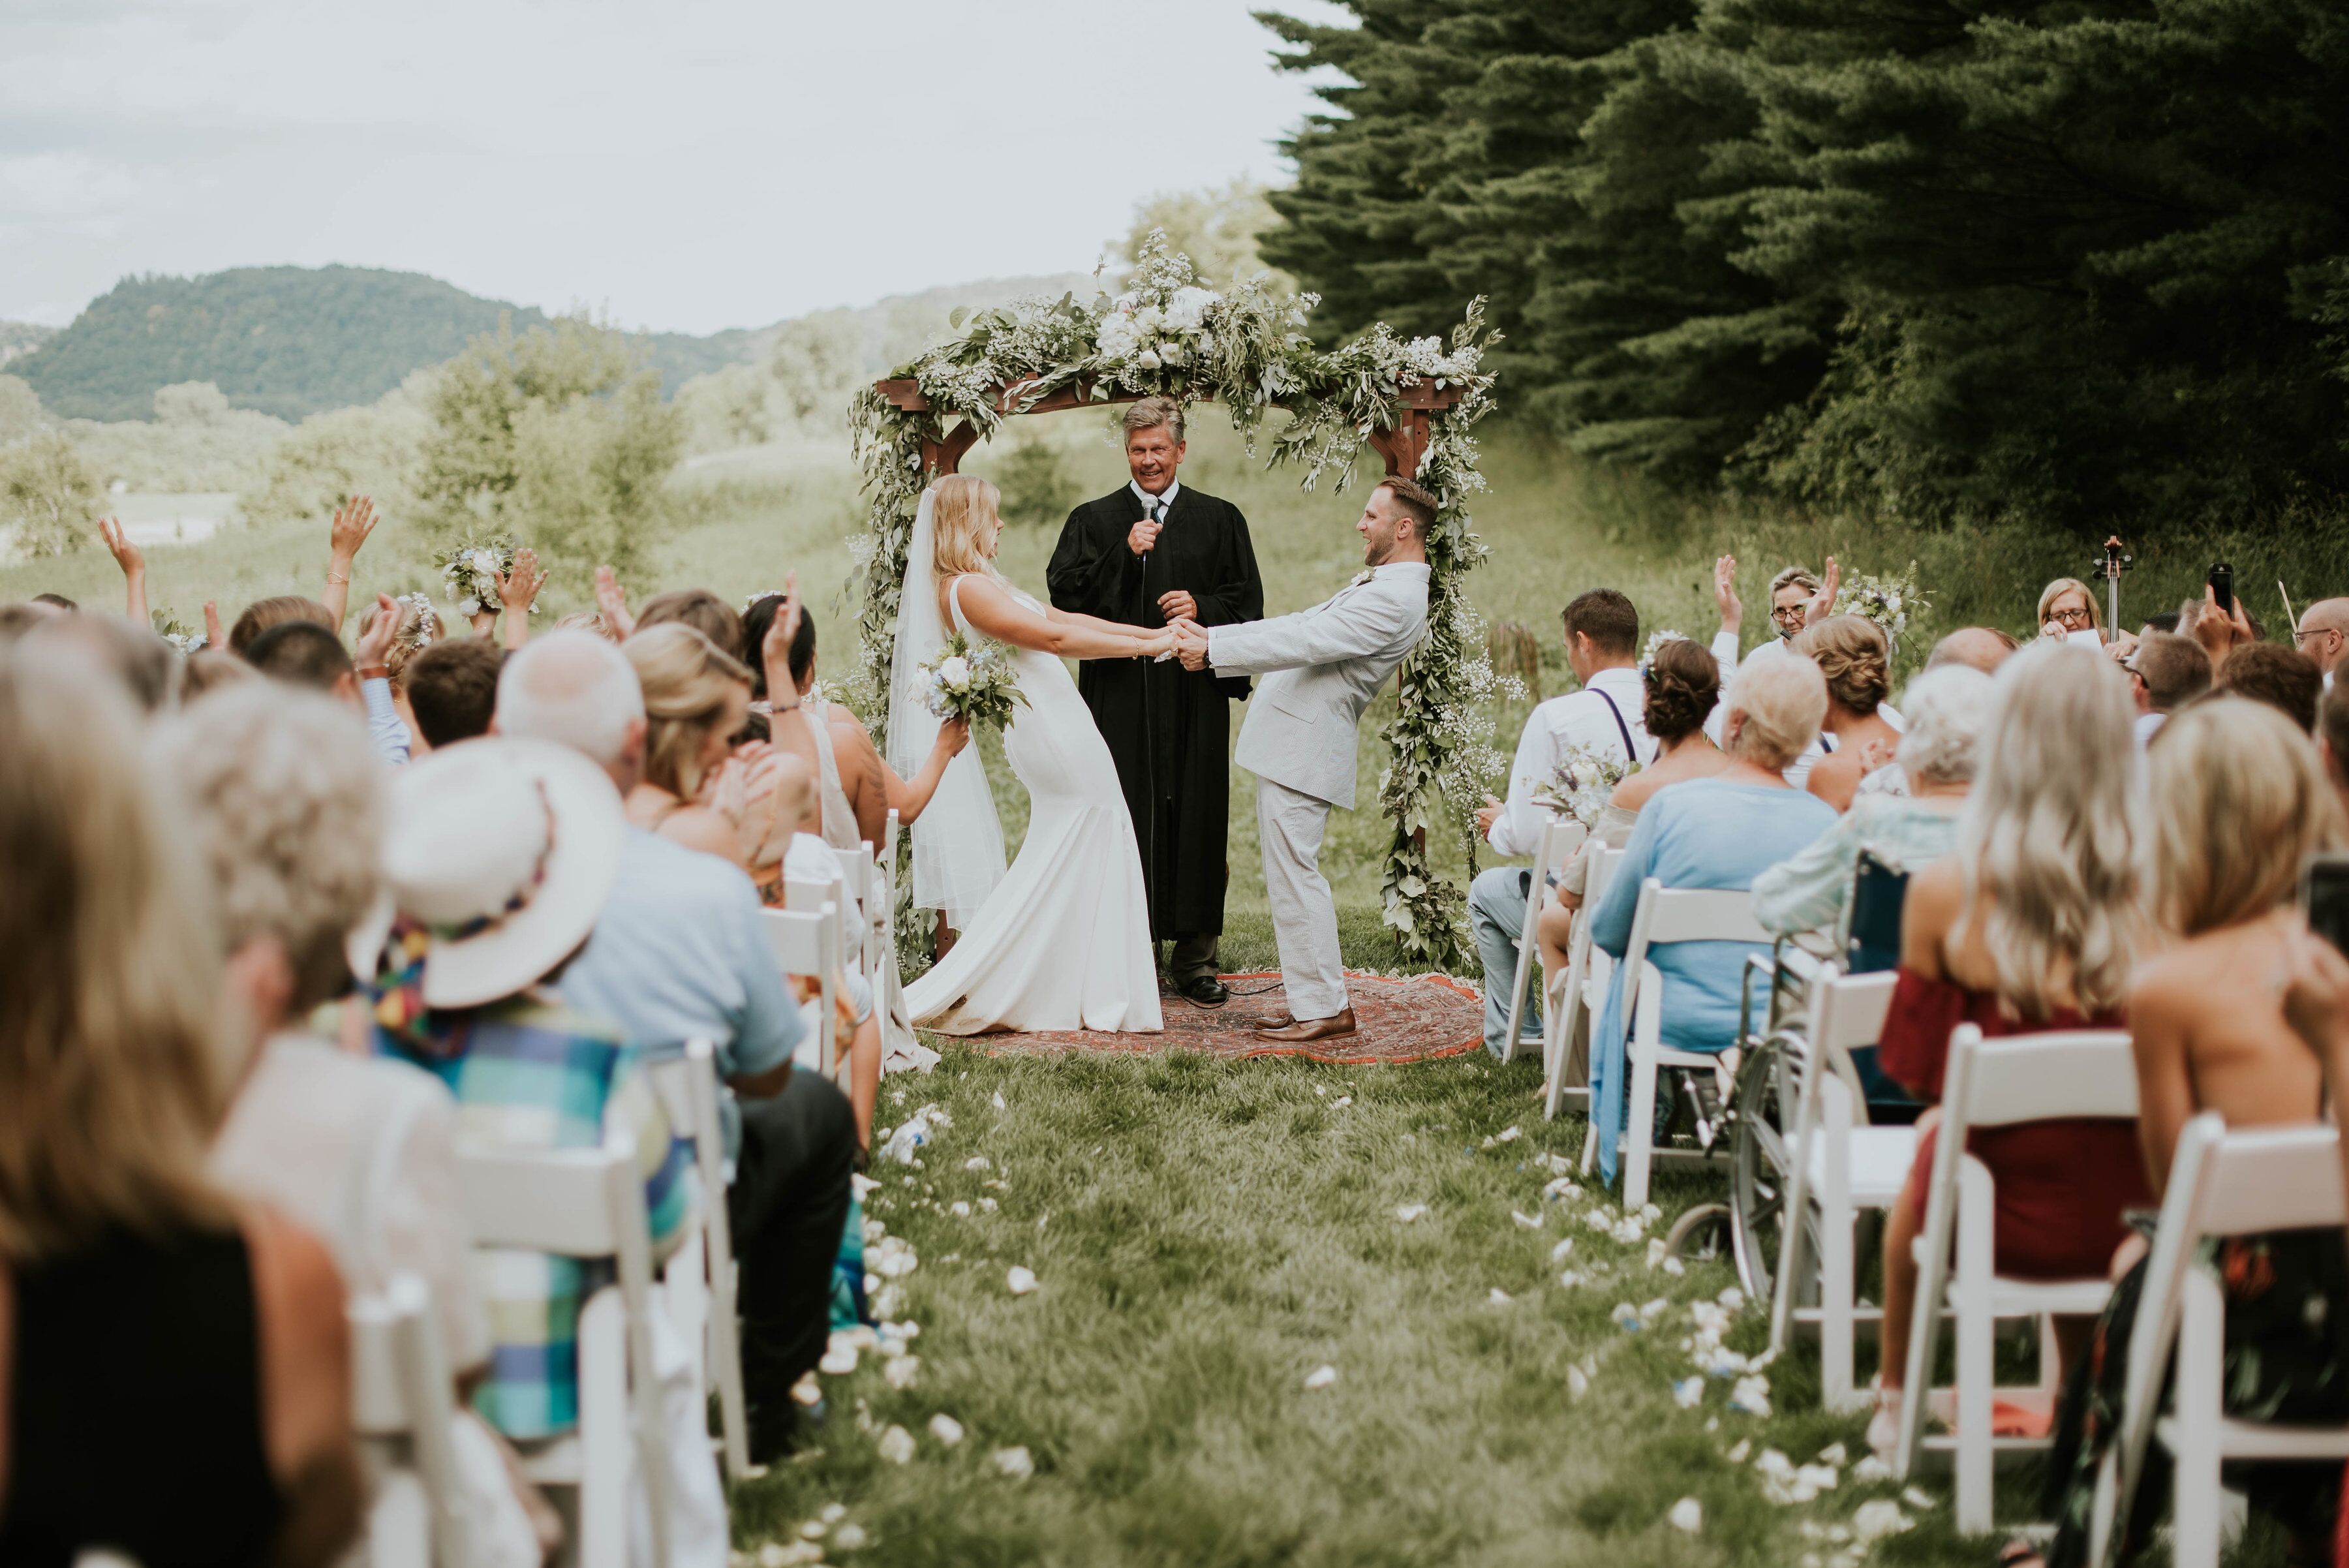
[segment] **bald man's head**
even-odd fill
[[[1954,664],[1977,670],[1985,674],[1993,674],[2018,646],[2013,637],[1994,628],[1973,627],[1961,628],[1944,637],[1935,646],[1925,666],[1928,670]]]
[[[2294,637],[2299,651],[2315,662],[2321,670],[2330,675],[2349,650],[2349,597],[2335,597],[2316,601],[2302,613]]]
[[[585,631],[559,630],[534,639],[506,661],[498,683],[493,731],[500,734],[542,740],[577,750],[604,768],[624,793],[636,784],[642,768],[646,720],[641,691],[634,667],[616,645]]]

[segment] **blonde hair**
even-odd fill
[[[0,902],[0,1256],[20,1264],[67,1253],[114,1229],[152,1237],[233,1222],[231,1206],[205,1179],[203,1161],[239,1064],[226,1060],[213,1012],[222,981],[221,951],[207,929],[208,888],[169,821],[157,774],[140,763],[137,721],[120,690],[76,659],[23,649],[0,658],[0,856],[8,868]]]
[[[2345,834],[2340,803],[2325,778],[2314,747],[2289,719],[2263,702],[2221,701],[2196,703],[2171,719],[2147,757],[2150,783],[2149,864],[2156,915],[2165,928],[2186,937],[2256,919],[2293,898],[2302,864],[2310,852],[2341,846]]]
[[[2058,971],[2068,963],[2077,1009],[2089,1015],[2114,1009],[2125,996],[2134,960],[2134,919],[2138,881],[2134,856],[2133,707],[2126,679],[2112,659],[2085,648],[2049,639],[2008,659],[1999,674],[1955,850],[1967,887],[1957,929],[1965,929],[1979,901],[1984,909],[1983,936],[2002,1002],[2033,1023],[2045,1020],[2054,1011]]]
[[[703,782],[698,753],[711,730],[723,715],[730,688],[739,684],[747,694],[751,678],[747,667],[691,626],[675,620],[638,632],[620,647],[635,669],[642,692],[647,721],[644,779],[689,802],[698,797]]]
[[[1791,650],[1813,660],[1820,669],[1829,698],[1860,718],[1874,714],[1889,693],[1889,641],[1883,630],[1863,616],[1847,614],[1826,617],[1807,624],[1793,641]]]
[[[2104,629],[2103,612],[2098,607],[2095,592],[2085,583],[2073,577],[2058,577],[2045,586],[2038,600],[2034,628],[2046,625],[2054,600],[2069,591],[2077,591],[2084,597],[2089,613],[2091,627],[2101,634]]]
[[[192,811],[193,835],[217,892],[222,944],[230,952],[260,937],[281,941],[295,980],[290,1011],[302,1013],[343,992],[351,980],[343,940],[374,903],[379,883],[378,851],[383,829],[384,774],[359,717],[349,706],[316,694],[254,682],[219,692],[191,706],[150,738],[155,773],[172,781],[180,799]]]
[[[1723,701],[1724,715],[1744,714],[1744,720],[1731,748],[1733,754],[1766,770],[1782,771],[1793,763],[1817,736],[1828,702],[1826,683],[1817,666],[1808,659],[1764,646],[1738,668]]]
[[[953,576],[968,574],[993,575],[992,562],[980,547],[980,536],[986,523],[999,523],[999,493],[994,484],[971,475],[949,474],[936,481],[933,518],[935,575],[941,584]]]
[[[406,598],[394,601],[398,614],[398,629],[385,661],[392,689],[404,691],[408,666],[420,651],[443,639],[443,625],[438,614],[429,604],[420,606]],[[379,605],[370,603],[362,609],[357,628],[362,639],[370,632],[381,613]]]

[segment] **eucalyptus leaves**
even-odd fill
[[[1316,347],[1306,327],[1316,296],[1277,296],[1259,275],[1213,287],[1154,233],[1123,294],[1031,300],[952,319],[956,334],[895,373],[914,381],[930,406],[924,412],[901,410],[876,387],[858,392],[850,420],[870,505],[866,531],[853,545],[860,579],[864,691],[868,716],[883,713],[907,545],[921,491],[934,475],[925,468],[923,440],[942,441],[959,420],[984,436],[1049,399],[1100,405],[1150,393],[1224,403],[1250,449],[1270,410],[1286,409],[1288,423],[1268,432],[1270,462],[1295,462],[1309,491],[1327,474],[1339,490],[1351,483],[1367,438],[1402,425],[1412,389],[1430,386],[1456,397],[1434,410],[1414,477],[1440,498],[1440,518],[1427,543],[1432,574],[1427,635],[1399,671],[1399,710],[1381,730],[1394,754],[1381,785],[1381,804],[1394,826],[1383,883],[1384,918],[1402,961],[1451,966],[1465,956],[1464,895],[1432,874],[1424,842],[1442,796],[1473,801],[1506,765],[1492,741],[1491,700],[1503,684],[1487,659],[1480,619],[1464,594],[1464,576],[1486,553],[1469,525],[1468,499],[1485,487],[1470,428],[1491,409],[1493,376],[1483,369],[1483,300],[1474,301],[1451,337],[1402,338],[1381,324],[1330,351]],[[1457,824],[1471,867],[1478,849],[1472,821]]]

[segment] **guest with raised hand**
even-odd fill
[[[642,692],[647,725],[643,777],[629,793],[626,808],[629,823],[693,849],[720,857],[749,873],[772,833],[774,811],[771,794],[759,811],[749,801],[748,766],[733,756],[731,737],[742,728],[750,702],[750,670],[690,625],[670,622],[642,628],[621,649],[635,669]]]
[[[626,597],[611,566],[604,565],[595,568],[593,582],[594,596],[601,619],[612,640],[624,641],[635,632],[636,622],[627,607]]]
[[[2144,933],[2140,930],[2131,707],[2120,670],[2099,651],[2048,639],[2009,659],[1999,673],[1954,850],[1911,877],[1904,910],[1900,970],[1876,1064],[1920,1102],[1939,1103],[1951,1032],[1969,1022],[1991,1037],[2058,1030],[2125,1027],[2124,1002]],[[2054,1280],[2103,1273],[2124,1234],[2122,1212],[2150,1199],[2132,1123],[2074,1118],[1976,1131],[1968,1147],[1997,1178],[1996,1268],[2004,1276]],[[1905,1189],[1886,1217],[1880,1388],[1868,1441],[1881,1456],[1896,1447],[1917,1269],[1911,1245],[1923,1222],[1933,1147],[1930,1112]],[[2085,1339],[2087,1320],[2057,1319],[2057,1341],[2069,1367]]]
[[[129,701],[85,660],[21,643],[0,659],[0,839],[11,846],[0,908],[0,1563],[68,1563],[95,1542],[140,1563],[337,1563],[360,1523],[364,1490],[351,1437],[351,1378],[343,1284],[326,1246],[267,1208],[238,1202],[209,1180],[203,1164],[238,1062],[216,1018],[223,972],[200,858],[163,814]],[[124,1445],[129,1435],[170,1457],[124,1480]]]
[[[355,558],[379,520],[369,496],[352,497],[332,515],[329,535],[330,554],[326,572],[326,583],[320,599],[329,617],[328,627],[339,634],[347,616]]]
[[[1823,587],[1820,579],[1805,567],[1791,566],[1780,570],[1770,583],[1770,614],[1774,630],[1782,641],[1789,641],[1801,633],[1822,597],[1828,607],[1832,606],[1835,589],[1832,584],[1840,579],[1832,556],[1826,564],[1831,585]],[[1827,608],[1818,608],[1817,614],[1827,614]]]
[[[1806,846],[1836,821],[1830,806],[1787,785],[1783,771],[1813,738],[1827,704],[1824,680],[1811,660],[1777,652],[1747,660],[1729,686],[1723,735],[1727,765],[1713,774],[1671,785],[1646,802],[1603,898],[1590,914],[1592,944],[1617,959],[1606,1002],[1589,1038],[1592,1121],[1602,1171],[1612,1180],[1628,1088],[1626,1038],[1630,1018],[1622,965],[1643,881],[1653,877],[1666,888],[1746,889],[1755,876]],[[1678,942],[1651,950],[1648,961],[1664,978],[1662,1033],[1677,1049],[1716,1053],[1735,1044],[1745,960],[1760,949],[1749,943]]]
[[[207,599],[202,607],[206,631],[206,649],[224,652],[229,650],[228,637],[221,620],[216,600]]]
[[[1907,690],[1909,729],[1901,742],[1899,764],[1907,776],[1903,794],[1882,792],[1857,796],[1834,826],[1795,856],[1753,878],[1754,918],[1765,929],[1784,937],[1809,931],[1832,931],[1839,952],[1847,933],[1848,899],[1859,856],[1868,853],[1896,870],[1913,871],[1948,853],[1956,839],[1958,818],[1973,781],[1982,735],[1992,705],[1992,678],[1962,665],[1950,665],[1922,673]]]
[[[125,579],[127,601],[125,613],[128,618],[141,627],[149,626],[150,618],[145,584],[145,566],[142,550],[129,540],[119,518],[100,519],[98,525],[101,539],[114,558]]]
[[[1653,762],[1616,784],[1580,849],[1560,871],[1537,919],[1537,934],[1547,996],[1548,980],[1567,967],[1573,923],[1584,905],[1592,859],[1599,850],[1621,848],[1629,839],[1643,806],[1665,787],[1689,780],[1716,776],[1729,767],[1729,760],[1707,733],[1707,724],[1718,707],[1722,681],[1716,659],[1685,638],[1664,641],[1642,670],[1641,727],[1658,748]]]
[[[2217,607],[2215,589],[2207,587],[2201,600],[2189,600],[2179,607],[2178,632],[2200,644],[2209,659],[2214,679],[2236,649],[2257,642],[2260,637],[2238,597],[2224,613]]]
[[[419,754],[417,721],[409,694],[409,674],[414,661],[442,637],[440,618],[421,593],[391,600],[398,617],[398,628],[383,657],[390,700],[403,728],[399,738],[413,754]],[[383,614],[383,595],[362,609],[358,634],[365,642]]]
[[[2207,1109],[2222,1113],[2230,1130],[2314,1123],[2324,1116],[2323,1072],[2288,1021],[2277,958],[2303,927],[2293,902],[2304,857],[2343,846],[2349,831],[2309,743],[2283,717],[2260,703],[2206,701],[2178,714],[2148,757],[2154,916],[2171,943],[2140,965],[2130,990],[2129,1012],[2138,1085],[2137,1144],[2155,1194],[2165,1189],[2178,1139],[2188,1119]],[[2337,1229],[2231,1238],[2220,1248],[2220,1272],[2230,1295],[2222,1383],[2226,1410],[2270,1421],[2332,1426],[2349,1418],[2349,1345],[2330,1321],[2349,1298],[2349,1256]],[[2119,1426],[2129,1342],[2145,1282],[2144,1245],[2131,1236],[2116,1262],[2120,1279],[2064,1391],[2044,1501],[2059,1529],[2045,1559],[2057,1568],[2084,1564],[2098,1468]],[[2323,1561],[2340,1499],[2337,1465],[2230,1465],[2230,1484],[2285,1526],[2292,1562]],[[2167,1483],[2167,1450],[2154,1443],[2114,1561],[2128,1563],[2149,1543]]]
[[[648,1051],[678,1051],[693,1039],[711,1040],[726,1091],[719,1105],[726,1153],[737,1170],[726,1194],[741,1273],[744,1363],[754,1459],[762,1463],[787,1453],[797,1439],[799,1409],[789,1390],[825,1352],[834,1260],[848,1210],[857,1129],[847,1099],[819,1075],[792,1070],[803,1027],[766,941],[756,892],[731,866],[634,826],[624,837],[616,884],[587,944],[564,972],[565,995],[581,1008],[617,1022],[633,1043]],[[501,734],[548,740],[587,756],[622,795],[633,792],[643,768],[647,719],[633,668],[621,649],[590,634],[563,631],[538,639],[510,661],[501,680],[496,727]]]
[[[409,735],[390,696],[388,656],[399,632],[398,605],[388,596],[378,596],[376,617],[360,637],[356,657],[345,651],[339,639],[327,628],[305,615],[283,621],[251,639],[243,650],[246,660],[266,676],[316,691],[359,708],[367,714],[371,739],[379,756],[396,767],[409,758]]]
[[[526,645],[529,636],[529,620],[536,597],[546,582],[546,574],[540,569],[534,550],[525,545],[516,552],[511,574],[492,574],[498,597],[502,609],[502,645],[509,653]]]
[[[1842,614],[1812,620],[1790,646],[1796,654],[1813,659],[1825,678],[1829,702],[1818,739],[1820,753],[1805,770],[1801,785],[1839,811],[1847,809],[1863,778],[1874,768],[1896,759],[1903,729],[1889,708],[1890,644],[1882,628],[1861,616]]]

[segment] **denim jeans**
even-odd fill
[[[1474,878],[1469,897],[1472,929],[1484,968],[1485,1039],[1486,1048],[1498,1058],[1503,1052],[1513,1001],[1508,993],[1518,959],[1518,940],[1524,923],[1532,877],[1530,867],[1504,866],[1489,868]],[[1540,1031],[1538,967],[1529,972],[1521,1041],[1538,1041]]]

